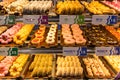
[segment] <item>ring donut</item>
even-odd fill
[[[74,35],[73,38],[76,39],[83,39],[83,36],[81,35]]]
[[[49,31],[48,36],[52,36],[50,35],[55,36],[55,33],[54,32],[50,32]]]
[[[76,39],[76,44],[85,44],[86,42],[86,40],[84,39]]]
[[[72,39],[73,38],[72,35],[63,35],[63,39]]]
[[[75,40],[73,39],[65,39],[64,42],[66,45],[71,45],[75,44]]]
[[[55,36],[51,35],[47,36],[47,39],[55,39]]]
[[[45,43],[46,42],[48,44],[54,44],[55,42],[55,40],[53,39],[46,39]]]

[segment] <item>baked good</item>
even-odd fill
[[[0,26],[0,34],[1,34],[5,31],[7,30],[7,26]]]
[[[72,76],[76,77],[80,76],[79,77],[83,74],[83,67],[82,69],[81,64],[78,58],[79,57],[73,56],[68,56],[64,57],[58,56],[57,61],[57,67],[56,76],[61,77],[74,77]]]

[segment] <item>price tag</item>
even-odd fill
[[[24,23],[35,24],[48,24],[48,16],[40,15],[23,15],[23,21]]]
[[[80,15],[78,15],[77,17],[76,15],[75,21],[74,19],[75,23],[80,24],[84,24],[85,20],[84,22],[84,16]]]
[[[85,47],[63,47],[63,55],[66,56],[86,56],[87,54],[87,48]]]
[[[75,23],[79,24],[83,24],[84,22],[84,16],[80,15],[60,15],[60,16],[59,20],[60,18],[59,22],[60,20],[59,24],[73,24]]]
[[[99,56],[112,55],[119,55],[120,53],[120,47],[96,47],[95,50],[96,55]]]
[[[118,21],[118,17],[115,15],[93,15],[92,18],[92,24],[98,25],[101,24],[105,25],[108,24],[116,24]]]
[[[7,20],[7,24],[15,24],[15,15],[9,15]]]
[[[17,56],[18,54],[18,48],[0,48],[0,55],[9,56]]]
[[[6,22],[6,16],[2,15],[0,17],[0,25],[4,25]]]

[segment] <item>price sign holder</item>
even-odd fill
[[[6,24],[6,20],[7,16],[1,15],[0,16],[0,25],[2,25]]]
[[[23,15],[23,21],[24,23],[33,24],[48,24],[48,16],[44,15]]]
[[[87,48],[85,47],[63,47],[63,55],[66,56],[86,56],[87,54]]]
[[[59,24],[74,24],[75,23],[80,24],[84,24],[85,20],[84,22],[84,16],[82,15],[60,15],[59,22]]]
[[[10,15],[8,16],[7,17],[7,24],[15,24],[15,15]]]
[[[92,18],[92,24],[97,25],[101,24],[104,25],[112,25],[117,23],[118,21],[118,16],[116,15],[93,15]]]
[[[95,50],[96,55],[99,56],[112,55],[119,55],[120,53],[120,47],[96,47]]]
[[[0,48],[0,55],[7,56],[17,56],[18,54],[18,48],[10,48],[4,47],[6,48]]]

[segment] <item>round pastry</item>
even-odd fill
[[[49,32],[47,36],[55,36],[55,33],[53,32]]]
[[[55,36],[51,35],[47,36],[47,39],[55,39]]]
[[[38,38],[40,41],[41,43],[44,39],[44,37],[43,36],[39,36],[39,35],[34,38]]]
[[[45,33],[45,30],[39,30],[35,33],[39,33],[37,34],[41,33]]]
[[[56,33],[56,30],[54,29],[50,29],[49,32],[53,32]]]
[[[41,32],[37,33],[35,33],[35,37],[39,36],[43,36],[44,34],[44,32],[39,33]]]
[[[76,39],[83,39],[83,36],[81,35],[74,35],[73,38]]]
[[[76,39],[76,44],[85,44],[86,42],[86,40],[84,39]]]
[[[39,29],[41,30],[45,30],[46,26],[45,28],[45,25],[40,25]]]
[[[64,42],[67,46],[68,45],[75,44],[75,40],[73,39],[65,39]]]
[[[53,39],[46,39],[45,43],[46,42],[48,44],[54,44],[55,42],[55,40]]]
[[[71,25],[67,24],[62,24],[62,27],[69,27]]]
[[[40,39],[36,38],[32,39],[31,43],[34,44],[39,44],[40,43]]]
[[[72,39],[73,38],[72,35],[63,35],[63,39]]]

